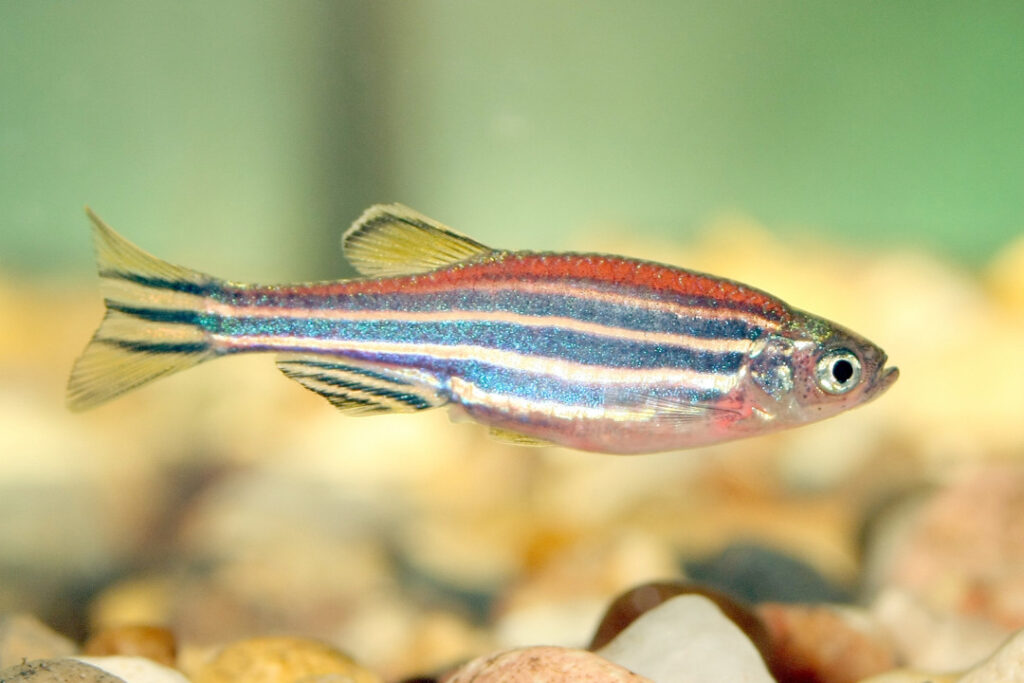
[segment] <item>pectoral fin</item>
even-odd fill
[[[669,422],[684,423],[704,422],[725,417],[730,414],[739,415],[737,410],[704,402],[692,402],[680,397],[663,395],[654,392],[648,393],[632,390],[625,396],[624,404],[632,406],[638,417],[642,419],[656,420]]]
[[[278,367],[286,376],[325,398],[338,409],[355,416],[398,412],[413,412],[443,405],[448,400],[437,391],[430,377],[418,371],[360,363],[349,359],[312,354],[280,354],[277,360]]]
[[[343,254],[362,275],[374,277],[402,275],[426,272],[448,265],[492,253],[492,249],[444,225],[400,204],[372,205],[342,237]]]
[[[548,441],[540,439],[514,431],[494,427],[489,428],[489,435],[496,440],[503,442],[521,446],[546,446],[555,445]]]

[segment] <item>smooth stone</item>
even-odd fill
[[[535,646],[488,654],[473,660],[442,679],[444,683],[535,683],[543,681],[570,681],[574,683],[654,683],[649,680],[589,651],[553,646]]]
[[[738,626],[734,623],[708,598],[693,594],[674,597],[643,614],[597,653],[630,670],[660,683],[731,683],[737,681],[748,683],[775,683],[758,650]]]
[[[131,656],[144,657],[166,666],[174,666],[176,659],[176,642],[173,634],[168,628],[140,625],[123,625],[109,627],[100,631],[89,638],[83,647],[83,654],[89,656]]]
[[[851,608],[841,608],[824,605],[794,605],[770,603],[758,606],[757,610],[767,626],[770,634],[772,654],[769,662],[773,674],[779,681],[819,681],[831,683],[855,683],[864,678],[894,669],[898,663],[898,656],[894,644],[885,632],[868,613]]]
[[[1012,632],[975,616],[967,616],[946,612],[937,612],[926,607],[919,597],[903,589],[887,588],[873,602],[870,609],[876,621],[889,633],[900,654],[904,666],[917,670],[932,671],[964,671],[987,658],[1012,636]]]
[[[225,646],[195,672],[193,679],[194,683],[290,683],[308,682],[318,677],[335,675],[347,677],[351,683],[380,683],[381,679],[374,673],[358,665],[346,655],[326,644],[315,640],[292,637],[264,637],[244,640]]]
[[[70,656],[77,650],[74,642],[51,629],[34,616],[27,614],[0,614],[0,668],[28,660],[47,659]]]
[[[733,543],[717,556],[685,563],[685,574],[693,580],[755,604],[762,602],[795,602],[804,603],[827,602],[839,603],[849,601],[847,592],[831,584],[816,569],[802,561],[780,551],[758,545],[746,543]]]
[[[130,683],[121,678],[84,662],[68,658],[62,659],[44,659],[25,662],[0,670],[0,682],[13,681],[21,681],[35,683]]]
[[[957,683],[1005,683],[1024,680],[1024,630],[1020,630],[990,657],[974,667],[958,679]]]
[[[750,607],[735,600],[723,593],[698,584],[684,581],[662,581],[643,583],[616,597],[609,606],[587,649],[598,650],[607,644],[641,615],[674,597],[687,594],[701,595],[714,602],[723,613],[739,627],[758,649],[764,658],[771,653],[767,629],[761,619]]]
[[[1024,627],[1024,534],[1017,520],[1024,518],[1024,467],[1018,462],[984,463],[957,471],[945,485],[919,504],[894,517],[874,531],[881,541],[869,544],[867,566],[870,583],[876,590],[899,589],[908,592],[933,612],[984,619],[1011,632]]]
[[[180,672],[157,663],[145,657],[127,656],[82,656],[75,659],[95,667],[130,683],[189,683],[188,679],[183,676]]]

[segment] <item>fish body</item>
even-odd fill
[[[91,213],[107,310],[106,318],[72,371],[68,394],[71,408],[91,407],[155,378],[222,355],[272,351],[282,372],[348,413],[358,415],[416,411],[445,405],[491,428],[498,436],[522,443],[551,443],[596,452],[641,453],[678,449],[751,436],[822,419],[873,399],[891,386],[898,374],[880,349],[849,330],[793,308],[766,293],[733,281],[656,263],[605,255],[519,252],[493,250],[401,205],[371,207],[342,238],[345,254],[364,277],[345,281],[270,286],[233,283],[164,262],[131,245]]]

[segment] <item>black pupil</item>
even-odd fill
[[[854,372],[853,367],[850,361],[843,359],[836,361],[832,366],[832,374],[834,379],[841,384],[845,383],[852,377]]]

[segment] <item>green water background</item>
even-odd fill
[[[784,237],[811,232],[864,250],[922,246],[974,267],[1024,230],[1024,2],[803,2],[789,1],[641,2],[621,0],[481,2],[429,1],[338,2],[1,0],[0,10],[0,271],[87,274],[93,269],[82,205],[89,203],[123,233],[157,254],[237,279],[264,280],[332,277],[346,273],[337,251],[338,234],[370,203],[400,200],[497,246],[587,249],[587,231],[606,225],[642,236],[686,240],[722,213],[743,213]]]

